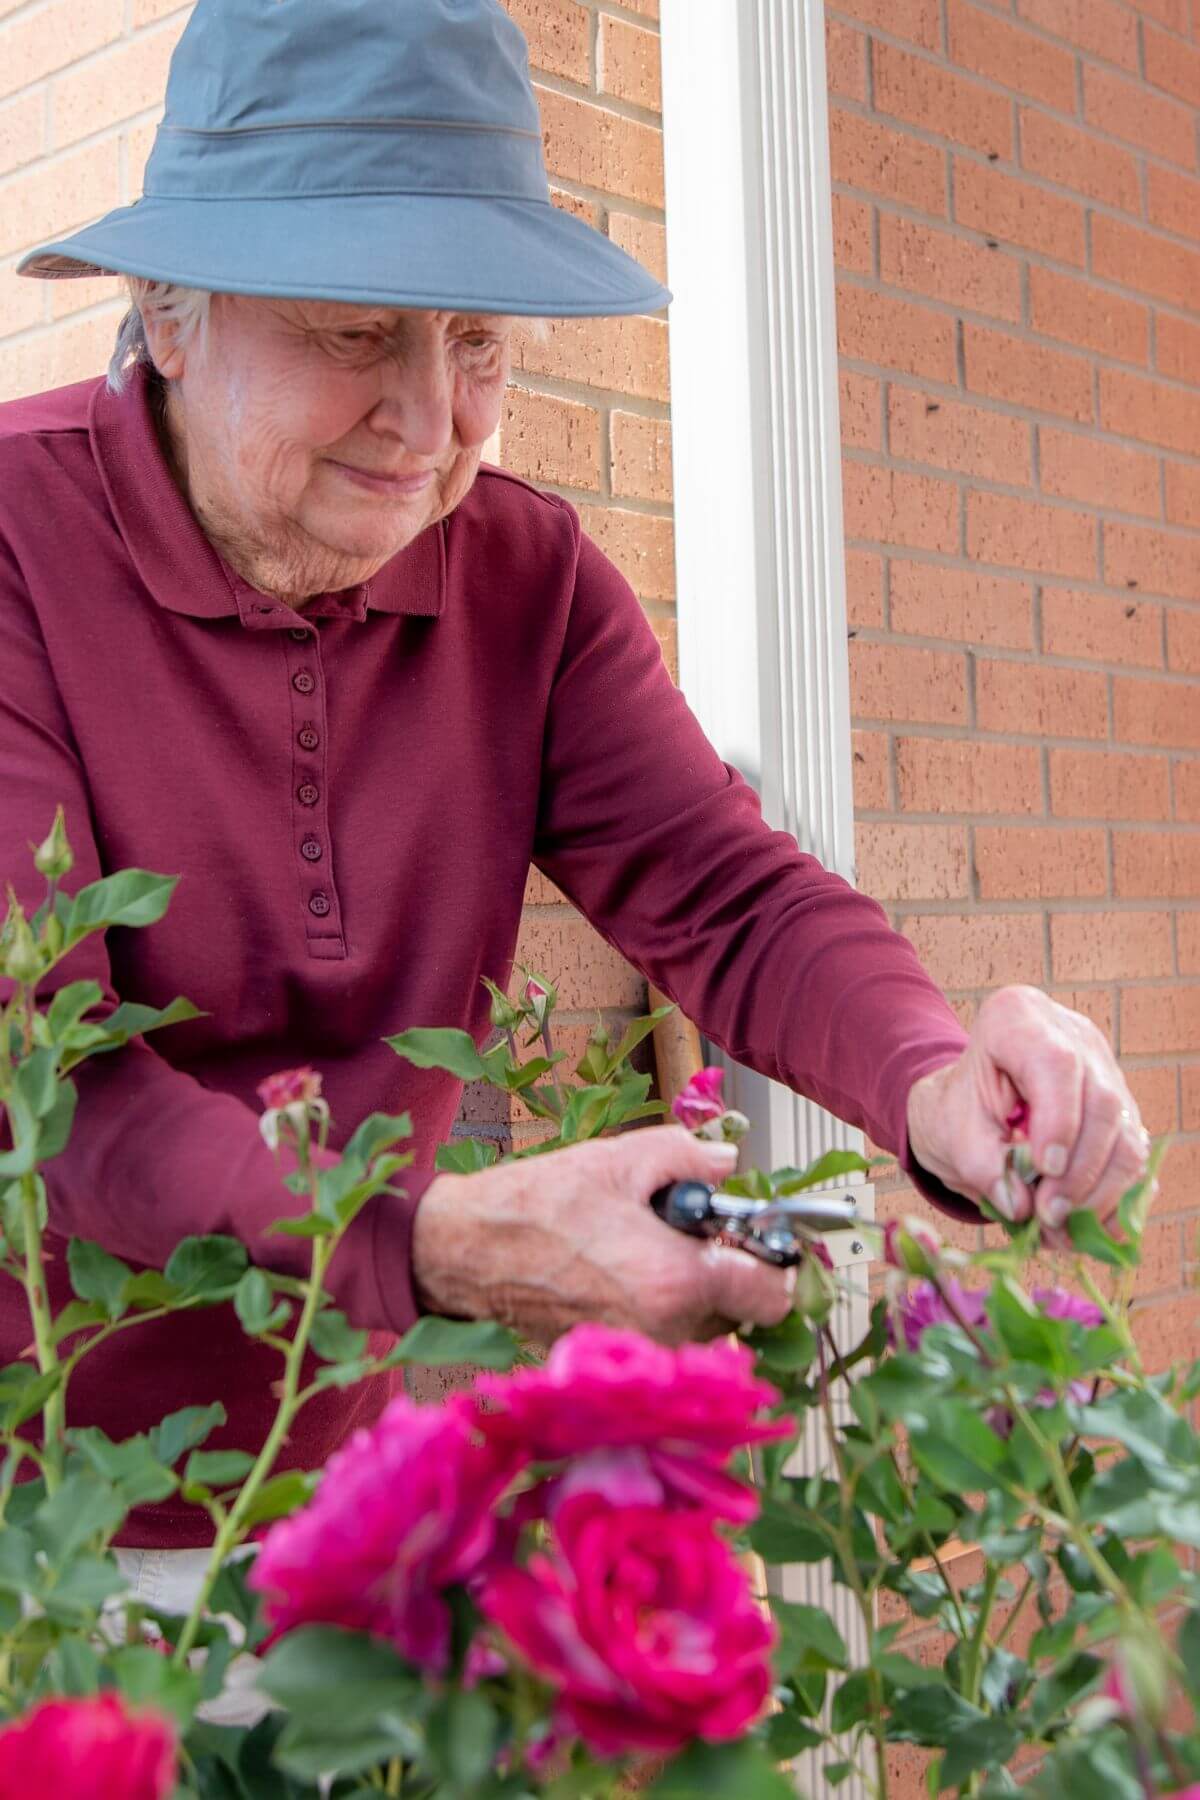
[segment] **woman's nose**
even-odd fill
[[[453,437],[452,381],[443,356],[436,354],[390,359],[384,368],[382,393],[372,415],[373,424],[397,434],[412,454],[428,457],[436,456],[448,447]]]

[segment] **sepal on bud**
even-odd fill
[[[830,1318],[838,1291],[826,1251],[822,1257],[810,1252],[804,1255],[797,1270],[794,1304],[794,1310],[803,1318],[816,1325],[822,1325]]]
[[[912,1275],[929,1278],[935,1273],[943,1248],[941,1236],[931,1227],[921,1220],[909,1217],[903,1221],[891,1220],[884,1226],[883,1259],[888,1267]]]
[[[0,937],[0,968],[7,977],[20,984],[34,987],[45,971],[45,961],[14,891],[10,887],[8,912]]]
[[[36,870],[50,881],[57,882],[63,879],[73,867],[74,857],[66,835],[63,806],[59,805],[49,834],[34,850],[34,863]]]

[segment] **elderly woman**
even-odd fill
[[[462,1178],[431,1172],[461,1100],[455,1081],[401,1064],[380,1039],[412,1024],[488,1025],[480,978],[510,964],[531,859],[642,970],[736,1057],[817,1100],[895,1150],[931,1197],[969,1212],[971,1196],[1027,1213],[1034,1196],[1003,1184],[1006,1119],[1018,1095],[1028,1103],[1041,1217],[1053,1229],[1076,1204],[1107,1212],[1144,1165],[1145,1133],[1107,1045],[1087,1022],[1028,989],[994,995],[968,1036],[881,911],[762,823],[753,793],[715,755],[668,677],[636,599],[563,502],[479,461],[501,413],[513,317],[634,313],[665,305],[664,290],[605,239],[549,204],[523,40],[495,0],[200,0],[178,48],[143,201],[27,258],[27,276],[126,275],[133,300],[108,377],[2,408],[0,871],[16,874],[64,801],[81,883],[131,863],[182,875],[168,919],[67,966],[124,998],[158,1005],[183,992],[206,1016],[81,1069],[73,1140],[49,1170],[50,1226],[152,1267],[188,1232],[236,1232],[261,1263],[287,1270],[296,1246],[265,1231],[287,1202],[255,1117],[254,1086],[278,1067],[314,1060],[343,1135],[371,1110],[412,1110],[419,1156],[405,1199],[379,1198],[356,1221],[332,1271],[331,1288],[354,1324],[396,1333],[422,1309],[503,1318],[542,1336],[595,1316],[675,1339],[785,1314],[789,1278],[734,1249],[700,1245],[663,1227],[645,1203],[670,1178],[722,1176],[728,1153],[663,1127]],[[255,1447],[270,1411],[275,1358],[221,1316],[204,1313],[116,1337],[75,1378],[75,1418],[122,1437],[184,1403],[225,1402],[228,1444]],[[313,1467],[386,1398],[373,1387],[314,1401],[288,1454]],[[198,1509],[164,1504],[137,1515],[127,1543],[176,1550],[203,1541]],[[0,1288],[5,1360],[24,1348],[20,1294]],[[67,1296],[63,1255],[51,1264],[57,1304]]]

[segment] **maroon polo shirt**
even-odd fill
[[[62,801],[76,860],[69,890],[131,864],[181,876],[168,916],[150,930],[118,930],[73,952],[60,979],[96,978],[122,999],[160,1005],[183,993],[206,1015],[78,1070],[79,1112],[69,1146],[48,1168],[52,1302],[68,1300],[64,1240],[78,1234],[139,1265],[160,1266],[185,1234],[233,1232],[262,1265],[298,1272],[305,1246],[264,1229],[295,1207],[259,1134],[255,1084],[272,1071],[310,1061],[322,1072],[339,1144],[371,1110],[412,1111],[417,1157],[406,1200],[380,1197],[358,1217],[333,1265],[329,1286],[353,1322],[390,1335],[413,1321],[410,1221],[461,1100],[457,1081],[401,1062],[380,1040],[409,1026],[454,1025],[487,1034],[485,975],[503,979],[514,951],[528,866],[539,865],[609,940],[736,1058],[814,1098],[888,1147],[903,1148],[909,1085],[961,1051],[963,1031],[883,912],[763,823],[753,791],[720,761],[669,678],[638,601],[563,501],[486,467],[461,505],[360,587],[316,599],[301,614],[247,586],[208,544],[163,461],[141,374],[116,398],[98,380],[0,407],[0,868],[31,906],[41,897],[28,857]],[[273,1413],[279,1357],[245,1339],[230,1307],[130,1329],[84,1363],[71,1386],[70,1418],[124,1437],[182,1405],[222,1400],[229,1418],[216,1442],[255,1450]],[[285,1461],[312,1468],[386,1403],[387,1382],[316,1399],[294,1432]],[[172,1503],[144,1511],[124,1534],[130,1544],[188,1546],[209,1537],[198,1509]],[[0,1286],[0,1362],[25,1352],[30,1334],[20,1289]]]

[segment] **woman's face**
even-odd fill
[[[491,316],[214,295],[206,330],[179,348],[151,327],[149,341],[159,367],[171,382],[167,424],[185,487],[199,519],[234,564],[264,556],[287,572],[276,589],[317,592],[362,581],[462,500],[476,475],[482,446],[498,424],[509,363],[510,320]]]

